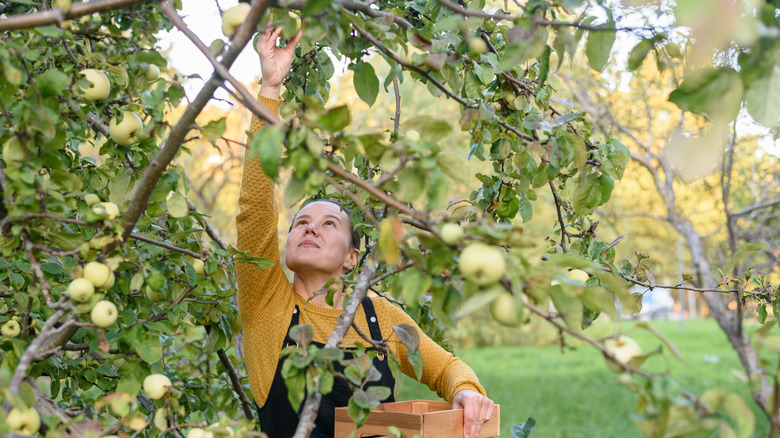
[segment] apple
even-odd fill
[[[469,43],[469,48],[470,52],[477,54],[483,54],[488,51],[488,47],[486,43],[483,39],[479,38],[472,38]]]
[[[3,336],[10,337],[15,337],[19,335],[21,330],[18,322],[14,320],[9,320],[0,327],[0,332]]]
[[[109,131],[111,139],[115,141],[118,144],[124,146],[129,146],[138,142],[140,132],[144,127],[143,122],[137,114],[131,111],[122,111],[122,120],[118,122],[118,117],[112,118],[109,124]]]
[[[109,279],[107,283],[102,287],[97,290],[101,291],[104,291],[109,289],[114,286],[116,279],[115,275],[112,271],[109,276]]]
[[[99,327],[106,328],[112,325],[116,322],[118,315],[117,307],[111,302],[106,300],[102,300],[94,305],[90,313],[91,321]]]
[[[575,282],[582,283],[586,283],[590,278],[588,274],[584,271],[580,269],[573,269],[567,273],[567,278]]]
[[[225,36],[231,37],[244,22],[246,19],[251,8],[250,4],[246,3],[241,3],[224,11],[222,15],[222,31]]]
[[[298,32],[300,32],[302,25],[301,19],[299,15],[291,11],[287,11],[288,16],[295,22],[295,29],[293,35],[297,35]]]
[[[169,393],[172,383],[168,377],[162,374],[151,374],[144,379],[142,386],[144,392],[153,400],[159,400]]]
[[[105,100],[109,95],[111,90],[111,86],[107,76],[103,71],[94,69],[85,69],[80,71],[80,72],[90,84],[89,88],[77,90],[78,94],[83,98],[90,101],[98,101]]]
[[[107,265],[94,261],[88,263],[84,268],[83,277],[91,282],[97,290],[106,286],[110,280],[111,271]]]
[[[205,266],[204,262],[200,259],[194,259],[191,263],[197,275],[202,275],[204,271]]]
[[[441,226],[440,231],[441,237],[444,242],[450,245],[455,245],[462,239],[464,235],[464,231],[460,225],[452,223],[446,223]]]
[[[187,438],[213,438],[213,432],[209,431],[199,428],[191,428],[187,434]]]
[[[633,339],[623,335],[620,335],[616,338],[607,339],[604,343],[605,350],[609,352],[620,362],[630,364],[631,360],[642,355],[642,350],[638,343]],[[622,366],[610,360],[609,363],[610,368],[616,371],[622,371]]]
[[[84,199],[86,202],[88,206],[92,206],[97,203],[101,201],[98,195],[89,193],[91,194],[89,194],[85,195]]]
[[[508,91],[506,91],[503,97],[504,101],[509,109],[514,110],[518,109],[517,108],[515,102],[517,95],[511,90]]]
[[[92,282],[84,278],[79,278],[72,281],[69,285],[67,290],[72,301],[79,303],[83,303],[89,300],[95,292],[95,288]]]
[[[421,137],[419,132],[414,130],[409,130],[411,131],[407,131],[404,137],[409,141],[413,143],[419,142]]]
[[[466,279],[480,286],[485,286],[497,282],[503,275],[506,270],[506,262],[502,253],[498,248],[477,242],[469,245],[460,253],[459,267],[461,272]]]
[[[13,407],[6,417],[6,421],[10,429],[10,433],[27,436],[31,436],[37,433],[41,424],[40,414],[33,408],[22,410]]]
[[[147,284],[145,291],[146,296],[150,301],[154,303],[162,301],[167,299],[167,295],[163,292],[154,290]]]
[[[159,67],[153,64],[149,64],[145,72],[145,78],[150,81],[153,81],[159,78],[160,74],[160,70]]]
[[[93,205],[92,210],[97,214],[110,220],[114,220],[119,214],[119,210],[116,204],[109,202],[100,202],[97,204]]]
[[[492,302],[490,308],[490,312],[493,318],[502,325],[510,327],[514,327],[518,325],[519,318],[518,320],[517,304],[514,295],[503,290]]]

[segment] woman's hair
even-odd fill
[[[327,198],[310,198],[305,200],[300,209],[295,214],[291,222],[288,232],[291,231],[299,212],[307,205],[314,202],[328,202],[339,206],[340,210],[345,211],[350,219],[349,223],[350,235],[350,248],[360,250],[360,232],[356,229],[354,227],[351,221],[351,207],[338,200]]]

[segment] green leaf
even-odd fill
[[[288,399],[294,411],[297,412],[305,396],[305,386],[306,382],[304,373],[297,373],[292,376],[284,380],[288,390]]]
[[[447,121],[427,116],[418,116],[414,118],[406,121],[403,126],[406,131],[415,130],[419,132],[421,141],[426,142],[438,142],[449,134],[453,128]]]
[[[332,390],[334,383],[334,375],[330,372],[326,370],[321,376],[319,382],[320,386],[320,390],[323,395],[329,394]]]
[[[765,303],[761,303],[758,307],[758,312],[757,319],[760,324],[764,324],[767,318],[768,314],[766,309],[766,305]]]
[[[312,16],[317,14],[321,12],[331,3],[330,0],[307,0],[304,6],[301,10],[301,13],[305,16]]]
[[[399,173],[397,177],[397,181],[399,186],[396,195],[397,199],[403,202],[413,202],[419,198],[424,193],[426,186],[425,175],[420,171],[413,167],[411,168],[406,168]]]
[[[583,303],[577,298],[571,295],[567,290],[563,283],[550,287],[549,294],[556,309],[561,316],[568,327],[578,332],[581,332],[581,327],[583,308]]]
[[[436,157],[437,164],[442,171],[448,176],[454,180],[462,182],[465,181],[466,175],[466,168],[464,160],[457,157],[453,154],[447,151],[439,152]]]
[[[490,85],[493,81],[495,75],[493,70],[490,66],[483,64],[478,64],[478,63],[474,65],[474,72],[481,83],[485,85]]]
[[[83,183],[79,175],[72,172],[69,172],[62,169],[51,169],[50,173],[51,181],[59,186],[60,189],[64,192],[77,192],[82,190]]]
[[[314,335],[314,331],[313,327],[309,323],[304,325],[297,325],[291,328],[289,332],[289,336],[300,346],[306,347],[312,342]]]
[[[419,382],[422,377],[423,367],[423,363],[421,351],[417,349],[418,350],[410,351],[407,356],[407,359],[412,366],[415,376]]]
[[[513,425],[510,430],[510,433],[513,438],[528,438],[530,435],[536,423],[534,418],[530,417],[529,416],[525,423],[521,423]],[[573,2],[573,0],[565,0],[565,3],[573,3]],[[579,3],[582,1],[580,0],[576,0],[574,2]]]
[[[768,75],[762,77],[755,81],[746,92],[745,97],[747,104],[747,110],[756,122],[768,127],[776,125],[780,117],[780,67],[774,67]]]
[[[321,116],[319,120],[320,126],[327,131],[334,132],[344,129],[351,123],[351,116],[349,108],[347,105],[342,105],[337,107],[329,109],[326,113]]]
[[[283,144],[283,132],[278,128],[271,128],[265,127],[255,134],[250,144],[247,159],[250,160],[258,155],[261,166],[266,175],[274,181],[278,180],[278,170]]]
[[[628,62],[628,67],[629,71],[633,71],[641,66],[645,58],[654,47],[654,40],[650,39],[643,39],[632,49],[629,55]]]
[[[119,205],[132,198],[135,182],[130,171],[110,180],[109,183],[109,201]]]
[[[202,133],[204,140],[211,142],[215,141],[222,137],[226,130],[226,118],[224,117],[220,119],[213,120],[206,124],[202,129]]]
[[[595,175],[596,174],[589,174],[583,178],[580,178],[579,183],[575,191],[573,200],[573,204],[576,214],[580,216],[590,215],[600,203],[601,199],[601,187]]]
[[[399,280],[401,287],[401,295],[404,299],[404,302],[413,307],[417,306],[422,296],[430,289],[432,280],[429,276],[425,276],[416,269],[409,269],[404,272]]]
[[[188,207],[187,200],[184,196],[177,192],[170,197],[167,202],[167,210],[170,216],[176,218],[181,218],[186,216],[188,212]]]
[[[722,68],[705,68],[687,75],[681,84],[669,95],[669,101],[675,103],[679,108],[697,113],[703,113],[717,119],[734,120],[739,110],[743,93],[743,84],[738,73],[732,68],[724,67]]]
[[[357,406],[366,409],[372,409],[378,406],[380,402],[380,400],[370,393],[361,389],[357,389],[353,394],[352,398]]]
[[[602,71],[608,62],[611,50],[616,38],[616,32],[612,30],[605,30],[603,31],[589,31],[587,39],[586,52],[588,60],[588,64],[593,70]],[[609,22],[604,26],[614,27],[614,22]]]
[[[55,68],[49,68],[43,73],[36,76],[36,83],[38,91],[44,96],[55,96],[61,94],[70,80],[69,76],[60,71]]]
[[[619,317],[614,301],[613,295],[607,290],[601,287],[586,287],[582,295],[583,302],[590,308],[599,310],[604,312],[615,318]]]
[[[372,65],[370,64],[360,61],[349,66],[350,69],[354,71],[353,83],[358,96],[366,103],[370,106],[372,106],[376,100],[379,89],[379,80]]]
[[[401,324],[397,326],[393,326],[393,329],[400,341],[407,347],[409,351],[414,351],[418,349],[420,341],[419,333],[415,327],[408,324]]]

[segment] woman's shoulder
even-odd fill
[[[399,304],[393,302],[389,299],[372,292],[370,292],[368,296],[371,300],[376,312],[380,316],[390,316],[393,320],[410,318]]]

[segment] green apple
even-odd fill
[[[483,54],[488,51],[488,47],[486,43],[483,39],[479,38],[472,38],[469,43],[469,48],[470,52],[477,54]]]
[[[225,36],[231,37],[244,22],[246,19],[251,8],[250,4],[246,3],[241,3],[224,11],[222,15],[222,31]]]
[[[441,226],[440,231],[441,237],[444,242],[450,245],[454,245],[461,241],[464,235],[464,231],[460,225],[452,223],[446,223]]]
[[[83,303],[89,300],[95,292],[95,288],[92,282],[84,278],[79,278],[72,281],[69,285],[67,290],[72,301],[79,303]]]
[[[119,210],[116,204],[109,202],[100,202],[92,206],[93,211],[97,214],[110,220],[116,219],[119,214]]]
[[[517,303],[514,296],[510,292],[503,291],[492,301],[490,308],[490,313],[495,320],[503,325],[510,327],[514,327],[518,325],[519,320],[518,315]]]
[[[14,320],[9,320],[0,327],[0,332],[3,336],[10,337],[15,337],[19,335],[21,330],[18,322]]]
[[[567,278],[575,282],[580,283],[586,283],[589,279],[589,275],[584,271],[580,269],[573,269],[567,273]]]
[[[515,102],[516,97],[518,96],[511,90],[505,92],[503,99],[509,109],[514,110],[518,109],[517,108]]]
[[[140,134],[144,127],[142,120],[135,112],[129,111],[122,111],[122,120],[118,122],[118,117],[113,117],[109,123],[109,132],[111,139],[115,141],[118,144],[124,146],[129,146],[138,142]]]
[[[142,387],[147,396],[154,400],[159,400],[169,393],[172,383],[168,377],[162,374],[151,374],[144,379]]]
[[[99,327],[106,328],[112,325],[116,322],[118,315],[118,308],[111,302],[106,300],[102,300],[94,305],[90,313],[91,321]]]
[[[90,84],[91,85],[85,89],[80,88],[76,91],[82,98],[91,101],[98,101],[105,100],[109,95],[111,90],[111,86],[107,76],[103,71],[94,69],[86,69],[79,71]]]
[[[91,282],[97,290],[106,286],[110,280],[111,271],[107,265],[99,262],[93,261],[84,266],[83,277]]]
[[[204,271],[205,266],[204,262],[200,259],[194,259],[191,263],[197,275],[202,275]]]
[[[28,159],[24,147],[16,136],[12,136],[3,146],[2,152],[4,161],[9,164]]]
[[[497,282],[503,275],[506,270],[506,263],[503,253],[497,248],[483,243],[477,242],[469,245],[460,253],[459,267],[461,272],[466,279],[480,286],[485,286]]]
[[[13,407],[6,417],[6,421],[11,433],[27,436],[31,436],[36,434],[40,428],[41,422],[40,416],[34,408],[30,408],[22,410]]]
[[[295,35],[299,32],[300,32],[302,25],[301,19],[299,15],[291,11],[287,11],[288,16],[294,21],[295,25],[295,31],[293,35]]]
[[[409,141],[413,143],[419,142],[421,137],[419,132],[414,130],[409,130],[411,131],[407,131],[404,137]]]
[[[86,202],[88,206],[92,206],[97,203],[101,201],[98,195],[90,193],[90,194],[85,195],[84,199]]]
[[[167,299],[167,295],[160,291],[156,291],[147,284],[145,291],[146,296],[150,301],[154,303],[162,301]]]
[[[160,74],[160,70],[159,67],[153,64],[149,64],[145,72],[145,78],[150,81],[154,81],[159,78]]]
[[[213,432],[198,428],[191,428],[187,434],[187,438],[213,438]]]
[[[617,336],[619,337],[607,339],[604,343],[605,350],[609,352],[620,362],[625,363],[630,365],[631,360],[642,355],[642,350],[638,343],[630,337],[622,335]],[[614,370],[620,372],[623,368],[616,363],[610,360],[608,365]]]
[[[114,286],[116,279],[115,275],[112,271],[109,276],[109,279],[107,283],[102,287],[97,290],[101,291],[105,291],[109,289]]]

